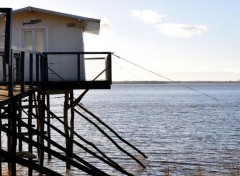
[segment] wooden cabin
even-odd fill
[[[5,35],[1,36],[0,43],[2,43],[2,51],[0,50],[0,135],[0,176],[5,166],[1,163],[4,161],[8,163],[7,170],[9,176],[16,176],[18,172],[16,163],[28,168],[28,175],[33,175],[33,170],[39,172],[39,175],[62,175],[52,168],[48,169],[45,165],[44,158],[47,154],[49,160],[53,156],[58,160],[66,163],[66,171],[70,172],[71,166],[90,175],[110,175],[95,166],[98,161],[101,167],[103,162],[103,164],[114,169],[113,173],[119,172],[125,175],[132,175],[109,157],[93,143],[78,134],[74,129],[75,114],[92,124],[104,136],[121,151],[145,168],[143,163],[119,145],[111,136],[118,138],[121,142],[130,147],[147,159],[147,156],[135,147],[125,140],[99,118],[86,108],[80,103],[84,95],[91,89],[103,89],[110,88],[111,82],[111,52],[84,52],[83,33],[88,32],[95,34],[99,33],[100,20],[87,18],[40,9],[31,7],[27,7],[13,12],[11,8],[0,8],[0,33]],[[63,115],[57,116],[51,109],[50,94],[55,92],[64,94],[63,109]],[[88,60],[91,64],[90,67],[97,71],[93,78],[89,80],[86,73]],[[74,153],[76,147],[87,153],[87,159],[81,158]],[[73,89],[86,89],[75,100]],[[56,142],[51,134],[51,130],[53,130],[62,137]],[[35,149],[37,150],[38,160],[33,160]],[[57,120],[57,124],[64,126],[55,127],[53,120]],[[6,136],[7,142],[1,139],[3,135]],[[94,68],[93,60],[98,66]],[[25,160],[22,156],[29,155]],[[75,141],[74,138],[81,141],[81,143]],[[88,159],[89,154],[91,157],[91,162]],[[59,114],[59,108],[56,113]],[[97,144],[101,145],[97,140]],[[110,136],[108,132],[112,133]]]
[[[104,54],[108,56],[109,59],[109,53],[84,53],[84,48],[83,33],[85,32],[93,34],[99,34],[100,26],[100,20],[98,19],[90,18],[68,14],[32,7],[27,7],[13,11],[12,16],[12,48],[18,50],[31,51],[35,51],[46,54],[47,60],[47,65],[48,69],[46,70],[48,85],[59,87],[64,87],[67,85],[72,85],[72,88],[84,88],[89,87],[89,83],[103,70],[109,73],[106,69],[106,61],[101,61],[104,63],[102,67],[95,75],[88,78],[86,76],[87,71],[85,65],[86,65],[85,60],[90,60],[85,54],[89,54],[91,59],[100,60],[95,57],[96,56],[106,60],[105,56],[99,56]],[[4,17],[3,14],[0,18],[0,34],[4,34]],[[29,58],[28,54],[25,54],[25,70],[29,70]],[[104,81],[104,87],[109,87],[109,79],[105,77],[100,81]],[[33,80],[37,81],[37,75],[35,72],[36,68],[34,68]],[[29,74],[25,73],[24,77],[26,81],[29,80]],[[4,37],[0,37],[0,48],[4,41]],[[13,59],[13,63],[17,68],[17,61]],[[14,74],[18,75],[17,69],[14,69]],[[0,73],[0,77],[3,78],[3,73]],[[17,80],[17,75],[13,79]],[[35,58],[33,62],[35,66]],[[105,81],[108,81],[107,85]],[[93,72],[93,70],[88,72]],[[93,84],[92,88],[94,88]]]

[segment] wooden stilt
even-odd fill
[[[144,157],[147,158],[147,156],[141,151],[130,143],[124,139],[115,131],[109,126],[105,123],[98,117],[93,113],[86,108],[82,105],[78,104],[78,108],[79,107],[90,115],[95,119],[101,124],[104,126],[110,131],[118,138],[123,142],[135,150],[139,153]]]
[[[34,93],[34,97],[32,98],[34,98],[34,102],[36,107],[35,110],[35,114],[36,112],[37,116],[40,116],[40,94],[38,91],[35,95]],[[37,122],[36,126],[37,124],[37,130],[40,131],[40,120],[39,119],[36,120]],[[39,147],[38,149],[37,147],[37,152],[39,158],[40,152]],[[37,141],[39,144],[40,139],[39,135],[38,137],[37,135]]]
[[[2,107],[0,106],[0,130],[1,128],[2,126],[2,117],[1,119],[2,115]],[[0,151],[2,148],[2,134],[1,130],[0,131]],[[0,157],[0,175],[2,176],[2,160]]]
[[[32,112],[33,100],[32,102],[33,98],[33,94],[30,92],[28,105],[29,106],[28,111],[28,125],[30,129],[32,125],[32,118],[33,110]],[[28,136],[31,141],[33,138],[32,130],[28,130]],[[28,150],[31,154],[33,152],[32,145],[31,143],[28,143]],[[28,170],[28,176],[32,176],[33,172],[32,173],[32,168],[29,167]],[[31,156],[29,159],[30,163],[32,160]]]
[[[25,136],[18,134],[16,134],[16,137],[21,139],[22,140],[27,143],[31,143],[30,142],[36,147],[41,149],[39,150],[42,150],[47,152],[51,152],[52,155],[60,159],[65,162],[70,164],[78,168],[87,173],[89,173],[92,175],[108,175],[108,174],[102,171],[86,161],[75,154],[73,154],[74,160],[75,158],[78,162],[75,161],[59,153],[54,150],[50,149],[47,147],[41,144],[34,141],[30,141],[30,139],[25,137]],[[64,152],[69,154],[69,151],[64,147],[59,144],[46,136],[40,132],[39,131],[35,131],[35,133],[45,140],[50,142],[53,146]],[[28,128],[28,124],[23,121],[21,123],[22,125],[30,130],[33,130],[30,128]],[[8,134],[9,134],[9,131],[7,129],[3,128],[2,130]],[[42,167],[44,166],[39,165]],[[46,124],[46,121],[45,122]],[[80,164],[81,163],[83,164]]]
[[[65,95],[64,110],[64,127],[65,135],[66,147],[67,151],[71,151],[70,148],[69,133],[67,126],[68,128],[68,108],[69,96],[69,92],[67,91],[65,91]],[[69,163],[66,163],[66,172],[68,172],[69,171],[71,167]],[[66,153],[66,157],[70,157],[68,153]]]
[[[99,133],[100,132],[106,137],[121,151],[127,155],[134,160],[144,168],[146,168],[146,166],[144,164],[131,154],[125,150],[114,140],[103,130],[95,123],[80,112],[78,110],[74,109],[76,113],[80,115],[82,117],[89,122],[98,129]]]
[[[75,116],[74,112],[74,108],[71,107],[70,109],[71,113],[70,126],[70,127],[72,130],[70,132],[70,149],[73,154],[73,147],[74,133],[73,133],[75,125],[74,124],[75,119],[74,114]],[[70,94],[70,105],[73,105],[74,101],[74,94],[73,89]],[[71,157],[72,159],[72,156]]]
[[[92,143],[89,141],[88,141],[82,137],[72,129],[69,127],[67,127],[69,131],[71,131],[76,137],[92,147],[103,156],[106,160],[103,159],[93,152],[92,152],[86,147],[85,147],[79,143],[74,140],[73,139],[73,143],[80,147],[84,150],[92,155],[97,158],[119,171],[127,175],[133,175],[124,170],[124,169],[111,159],[103,152],[96,146]],[[50,115],[56,119],[57,120],[64,125],[64,122],[60,119],[52,112],[48,109],[45,110],[48,111],[49,111]],[[56,130],[58,132],[62,135],[64,136],[65,134],[55,127],[53,125],[49,124],[47,125],[50,125],[52,129]],[[73,154],[74,156],[74,153]]]
[[[22,151],[22,141],[20,140],[18,140],[18,150],[21,151]],[[16,117],[21,119],[22,117],[22,112],[20,107],[17,112],[18,112],[17,116],[19,117]],[[22,133],[22,128],[20,124],[18,124],[17,128],[18,126],[18,133]],[[19,106],[21,107],[22,104],[21,99],[18,103]]]
[[[1,156],[5,158],[6,158],[7,161],[15,161],[15,162],[31,169],[33,169],[39,172],[43,172],[46,175],[62,176],[62,175],[56,172],[44,167],[42,167],[39,165],[33,162],[27,161],[29,160],[22,159],[22,158],[7,152],[3,150],[0,150]]]
[[[17,113],[17,101],[15,97],[13,99],[12,97],[11,103],[9,105],[9,116],[8,121],[9,127],[8,127],[10,132],[8,134],[8,152],[13,155],[16,155],[16,150],[17,140],[16,136],[17,132],[16,129],[16,125],[17,117],[16,119]],[[16,162],[12,160],[13,161],[8,162],[8,166],[9,176],[16,176]]]
[[[47,108],[50,109],[50,96],[48,93],[47,98]],[[49,126],[47,126],[47,135],[50,139],[51,137],[51,131]],[[49,112],[47,112],[47,113],[47,121],[50,125],[51,121]],[[48,141],[47,145],[50,150],[51,146],[51,145]],[[48,153],[48,159],[51,159],[51,153]]]
[[[40,104],[41,105],[40,108],[40,116],[39,125],[40,129],[39,130],[41,135],[39,135],[40,139],[39,137],[39,143],[44,146],[44,139],[42,135],[44,135],[44,122],[43,122],[45,119],[45,108],[43,108],[45,105],[45,92],[43,91],[41,95]],[[39,155],[39,164],[42,166],[44,166],[44,150],[41,149]],[[41,176],[41,173],[40,174]]]

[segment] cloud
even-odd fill
[[[186,24],[168,23],[164,23],[156,25],[154,27],[157,31],[158,32],[165,35],[169,37],[180,38],[189,38],[194,36],[198,36],[200,35],[208,29],[208,27],[204,25],[192,25]]]
[[[111,21],[106,18],[102,18],[101,21],[101,33],[104,34],[111,33],[115,33],[116,32],[116,28],[115,27],[112,23]]]
[[[162,21],[167,19],[167,16],[164,14],[159,13],[159,12],[148,9],[140,10],[133,9],[132,11],[131,9],[131,15],[136,19],[143,21],[143,22],[151,24],[154,29],[159,33],[160,33],[169,37],[178,38],[189,38],[195,36],[199,36],[203,33],[208,30],[208,27],[204,25],[192,25],[188,24],[172,23],[162,23],[164,22]]]
[[[147,23],[154,24],[152,23],[157,23],[161,21],[166,18],[166,15],[162,14],[160,14],[156,11],[154,11],[147,9],[143,10],[139,10],[133,9],[131,12],[132,17],[133,17]]]

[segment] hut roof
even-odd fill
[[[38,12],[48,14],[64,17],[75,19],[82,22],[84,26],[84,32],[86,32],[94,34],[99,34],[100,26],[100,20],[98,19],[91,18],[80,16],[70,14],[59,12],[43,9],[33,7],[29,6],[24,8],[18,9],[13,11],[13,15],[15,14],[22,13],[27,11],[34,12]]]

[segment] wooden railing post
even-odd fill
[[[8,96],[12,96],[13,94],[13,76],[12,53],[11,49],[12,43],[12,9],[10,8],[0,8],[0,12],[6,13],[5,14],[6,18],[5,19],[5,33],[4,38],[5,36],[4,51],[4,59],[5,61],[8,65]]]
[[[110,84],[112,84],[112,72],[111,57],[111,53],[108,53],[106,60],[105,66],[106,64],[105,68],[106,66],[106,80],[109,81]]]
[[[78,84],[80,84],[81,75],[80,64],[80,54],[77,54],[77,68],[78,80]]]
[[[39,54],[36,54],[36,82],[38,86],[39,83]]]
[[[3,71],[3,84],[6,85],[7,81],[6,76],[7,78],[6,64],[5,55],[2,56],[2,61],[3,69],[2,67]]]
[[[34,54],[30,53],[30,57],[29,60],[30,58],[29,63],[29,84],[30,88],[33,88],[33,55]]]
[[[21,81],[20,80],[21,88],[21,92],[25,92],[25,79],[24,81],[25,73],[24,75],[25,71],[24,65],[25,59],[25,52],[21,51],[20,58],[20,71],[21,79],[20,77]]]
[[[48,81],[48,59],[46,53],[45,55],[41,55],[41,61],[40,59],[41,67],[41,82],[44,89],[45,89],[46,86]]]
[[[0,8],[0,12],[4,12],[6,17],[5,20],[5,42],[4,46],[5,45],[4,49],[5,57],[7,64],[12,65],[11,51],[12,41],[12,9],[10,8]]]
[[[13,96],[13,65],[12,64],[8,64],[8,96]],[[10,57],[9,59],[12,60],[12,49],[10,52],[9,58]]]

